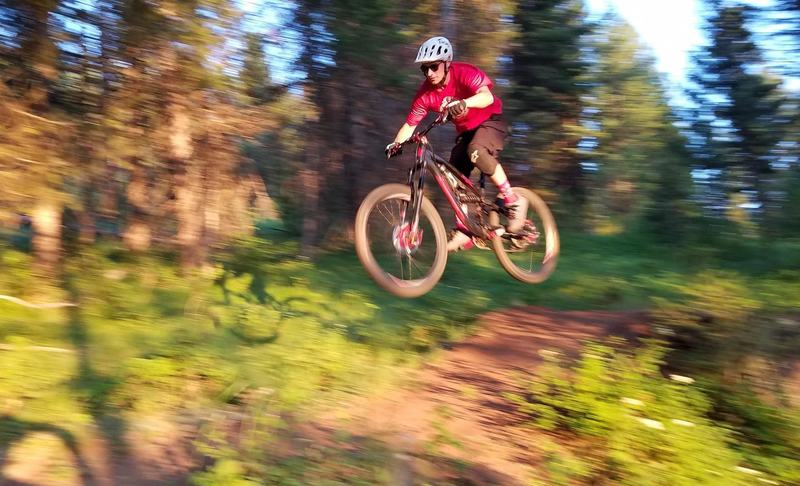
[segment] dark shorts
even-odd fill
[[[459,134],[451,152],[450,163],[460,171],[468,176],[476,166],[485,174],[492,175],[497,164],[497,159],[504,146],[508,131],[508,124],[495,114],[476,128],[476,129]],[[470,154],[477,150],[481,155],[474,163],[471,159]]]

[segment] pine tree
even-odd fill
[[[246,94],[258,102],[268,101],[273,93],[268,66],[265,60],[263,48],[262,39],[256,33],[247,33],[245,37],[246,41],[246,45],[244,53],[244,61],[240,79]]]
[[[0,196],[0,201],[18,210],[32,215],[34,231],[33,245],[39,267],[44,274],[54,274],[57,270],[61,249],[61,215],[67,196],[63,190],[63,182],[70,172],[69,151],[74,126],[63,112],[50,103],[52,89],[59,77],[58,51],[50,27],[49,18],[58,5],[56,1],[37,0],[33,1],[7,1],[2,5],[4,17],[14,21],[7,28],[16,35],[4,45],[4,63],[0,72],[0,105],[3,112],[3,133],[0,137],[0,186],[7,189]]]
[[[682,202],[686,201],[690,187],[689,160],[678,132],[673,123],[674,119],[658,75],[654,68],[654,59],[641,43],[632,27],[618,19],[608,19],[596,45],[597,59],[591,77],[594,88],[589,98],[589,106],[594,115],[591,125],[598,127],[591,132],[592,150],[587,154],[597,165],[597,172],[591,177],[590,194],[593,219],[597,228],[608,230],[623,230],[645,217],[651,224],[651,228],[661,233],[675,232]]]
[[[800,61],[798,61],[798,55],[800,55],[800,0],[777,0],[771,9],[765,9],[767,12],[765,20],[771,24],[779,27],[773,35],[773,41],[779,44],[777,49],[782,51],[782,57],[784,62],[779,67],[784,73],[794,76],[800,76]]]
[[[696,132],[706,136],[706,155],[710,165],[722,168],[731,194],[743,189],[756,191],[760,200],[766,193],[765,184],[772,169],[770,162],[773,150],[783,135],[781,128],[784,124],[778,112],[785,100],[779,88],[781,80],[764,71],[762,54],[746,24],[749,8],[742,6],[727,6],[720,9],[710,21],[711,45],[697,56],[698,70],[693,77],[697,85],[693,93],[697,106],[695,121]]]
[[[312,0],[300,2],[295,12],[299,35],[303,42],[299,65],[306,75],[303,87],[305,98],[311,108],[305,112],[313,115],[306,120],[304,161],[297,168],[298,175],[308,188],[302,195],[295,196],[298,205],[303,206],[302,239],[304,252],[308,254],[327,237],[335,237],[348,230],[360,199],[370,187],[371,170],[385,143],[401,123],[399,114],[392,124],[386,124],[386,111],[396,111],[397,102],[389,93],[404,81],[405,66],[398,66],[396,60],[403,38],[400,27],[406,20],[403,7],[389,1],[363,2],[348,0],[321,2]],[[321,210],[322,200],[326,210]]]
[[[519,35],[513,47],[510,71],[511,95],[507,102],[514,122],[516,151],[513,157],[520,163],[534,166],[537,187],[557,188],[571,196],[576,201],[582,201],[585,190],[577,147],[581,137],[580,118],[583,104],[582,97],[587,93],[588,87],[584,80],[588,65],[582,52],[583,38],[590,31],[584,17],[583,2],[576,0],[523,0],[518,3],[514,21]]]
[[[514,0],[502,0],[490,2],[485,2],[478,0],[456,2],[454,29],[455,33],[453,40],[457,58],[475,64],[494,78],[499,78],[503,76],[500,57],[509,53],[514,35],[514,25],[512,21],[515,4]],[[499,92],[504,88],[496,83],[495,90]]]

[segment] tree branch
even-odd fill
[[[63,122],[51,120],[41,117],[14,107],[10,107],[10,110],[15,112],[19,114],[25,115],[38,120],[48,123],[60,126],[73,126],[73,123],[69,122]]]
[[[61,353],[74,353],[74,350],[56,347],[44,346],[17,346],[6,344],[0,344],[0,351],[6,351],[27,350],[48,352]]]
[[[13,297],[5,295],[0,295],[0,300],[4,300],[23,306],[30,308],[43,309],[47,309],[65,307],[77,307],[77,304],[66,302],[51,303],[41,304],[33,304],[18,298]]]
[[[42,165],[42,163],[30,159],[19,157],[14,157],[15,160],[28,164],[38,165]]]

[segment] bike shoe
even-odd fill
[[[458,230],[452,230],[447,246],[447,252],[461,251],[471,249],[474,245],[473,239],[468,235]]]
[[[498,206],[505,207],[507,219],[506,230],[510,233],[518,233],[524,226],[526,219],[529,202],[526,198],[518,195],[515,201],[506,204],[502,199],[498,200]]]

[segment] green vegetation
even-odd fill
[[[553,484],[567,484],[576,479],[589,483],[674,485],[705,484],[751,484],[753,471],[766,480],[780,480],[790,485],[798,480],[797,472],[800,465],[800,450],[792,439],[800,430],[800,424],[783,411],[765,406],[762,400],[751,394],[737,393],[713,394],[705,384],[695,385],[694,379],[680,375],[663,376],[664,359],[668,349],[662,344],[653,341],[634,351],[622,349],[622,341],[611,341],[608,345],[588,344],[573,370],[566,369],[555,352],[543,353],[546,361],[526,388],[528,394],[508,396],[524,412],[530,415],[536,428],[556,433],[556,439],[545,440],[543,447],[548,455],[547,462]],[[758,418],[743,417],[741,412],[758,414]],[[774,430],[781,430],[781,435],[767,435]]]
[[[563,262],[552,280],[534,288],[515,283],[499,267],[489,251],[453,255],[442,283],[422,300],[398,301],[374,287],[350,252],[326,255],[314,263],[293,258],[297,246],[290,240],[252,238],[237,242],[196,273],[183,273],[163,254],[134,255],[105,244],[68,259],[62,288],[41,287],[28,270],[29,256],[5,246],[0,291],[37,299],[58,297],[79,303],[79,307],[39,311],[0,301],[0,402],[3,408],[0,435],[11,447],[33,432],[51,426],[79,440],[99,431],[123,448],[125,430],[153,417],[184,418],[200,431],[193,445],[215,465],[194,477],[197,484],[220,484],[240,477],[272,484],[325,484],[330,477],[352,477],[333,466],[351,463],[359,473],[348,484],[376,484],[386,475],[391,453],[384,445],[366,438],[339,437],[339,445],[308,445],[294,435],[299,424],[358,395],[388,391],[441,343],[464,338],[478,313],[514,305],[541,305],[565,309],[653,309],[657,328],[678,347],[672,354],[663,342],[630,352],[617,341],[611,346],[590,345],[572,375],[553,357],[529,387],[530,395],[512,397],[539,427],[559,434],[536,445],[550,458],[545,465],[556,484],[595,476],[638,484],[659,471],[672,471],[660,485],[692,480],[712,484],[716,474],[730,475],[730,485],[744,477],[733,468],[750,466],[790,485],[797,469],[797,407],[790,405],[772,368],[796,356],[798,279],[794,272],[758,272],[746,270],[769,265],[742,259],[783,251],[785,258],[796,257],[799,248],[783,243],[770,251],[742,246],[736,251],[715,246],[688,256],[675,249],[645,251],[658,246],[640,237],[567,235]],[[695,376],[697,385],[683,385],[663,377],[665,358],[671,370]],[[460,444],[441,421],[430,447]],[[639,419],[657,421],[666,429],[652,429]],[[745,378],[730,379],[732,362]],[[625,399],[639,400],[646,405],[630,405]],[[700,268],[688,263],[702,257]]]
[[[708,42],[696,51],[683,88],[666,80],[635,30],[612,12],[590,16],[584,0],[512,0],[443,2],[215,0],[0,0],[0,294],[35,302],[75,303],[58,309],[35,309],[0,299],[0,482],[22,457],[47,470],[37,483],[96,483],[87,451],[107,453],[111,467],[138,449],[164,447],[148,443],[157,436],[188,446],[193,484],[333,485],[385,483],[401,469],[393,448],[377,438],[326,430],[326,440],[306,437],[317,416],[346,412],[353,400],[395,393],[421,363],[473,332],[476,315],[525,304],[563,310],[632,310],[649,312],[655,343],[590,343],[578,361],[550,356],[522,393],[507,396],[531,422],[525,428],[540,459],[534,484],[798,484],[798,346],[800,342],[800,101],[787,76],[798,74],[798,0],[700,2]],[[563,238],[559,268],[550,280],[533,288],[511,280],[487,251],[453,255],[441,283],[415,301],[400,301],[374,288],[350,249],[353,216],[364,194],[382,182],[404,180],[411,153],[383,163],[382,148],[395,134],[422,79],[412,62],[414,50],[427,35],[448,35],[459,61],[473,63],[489,74],[513,130],[501,158],[513,184],[535,188],[553,209]],[[431,484],[470,484],[468,461],[446,457],[470,443],[449,428],[453,409],[440,408],[425,448],[428,469],[454,471],[429,480]],[[440,154],[446,154],[452,133],[443,128],[431,135]],[[465,386],[461,398],[478,400],[480,391]],[[694,383],[675,382],[669,374],[693,377]]]

